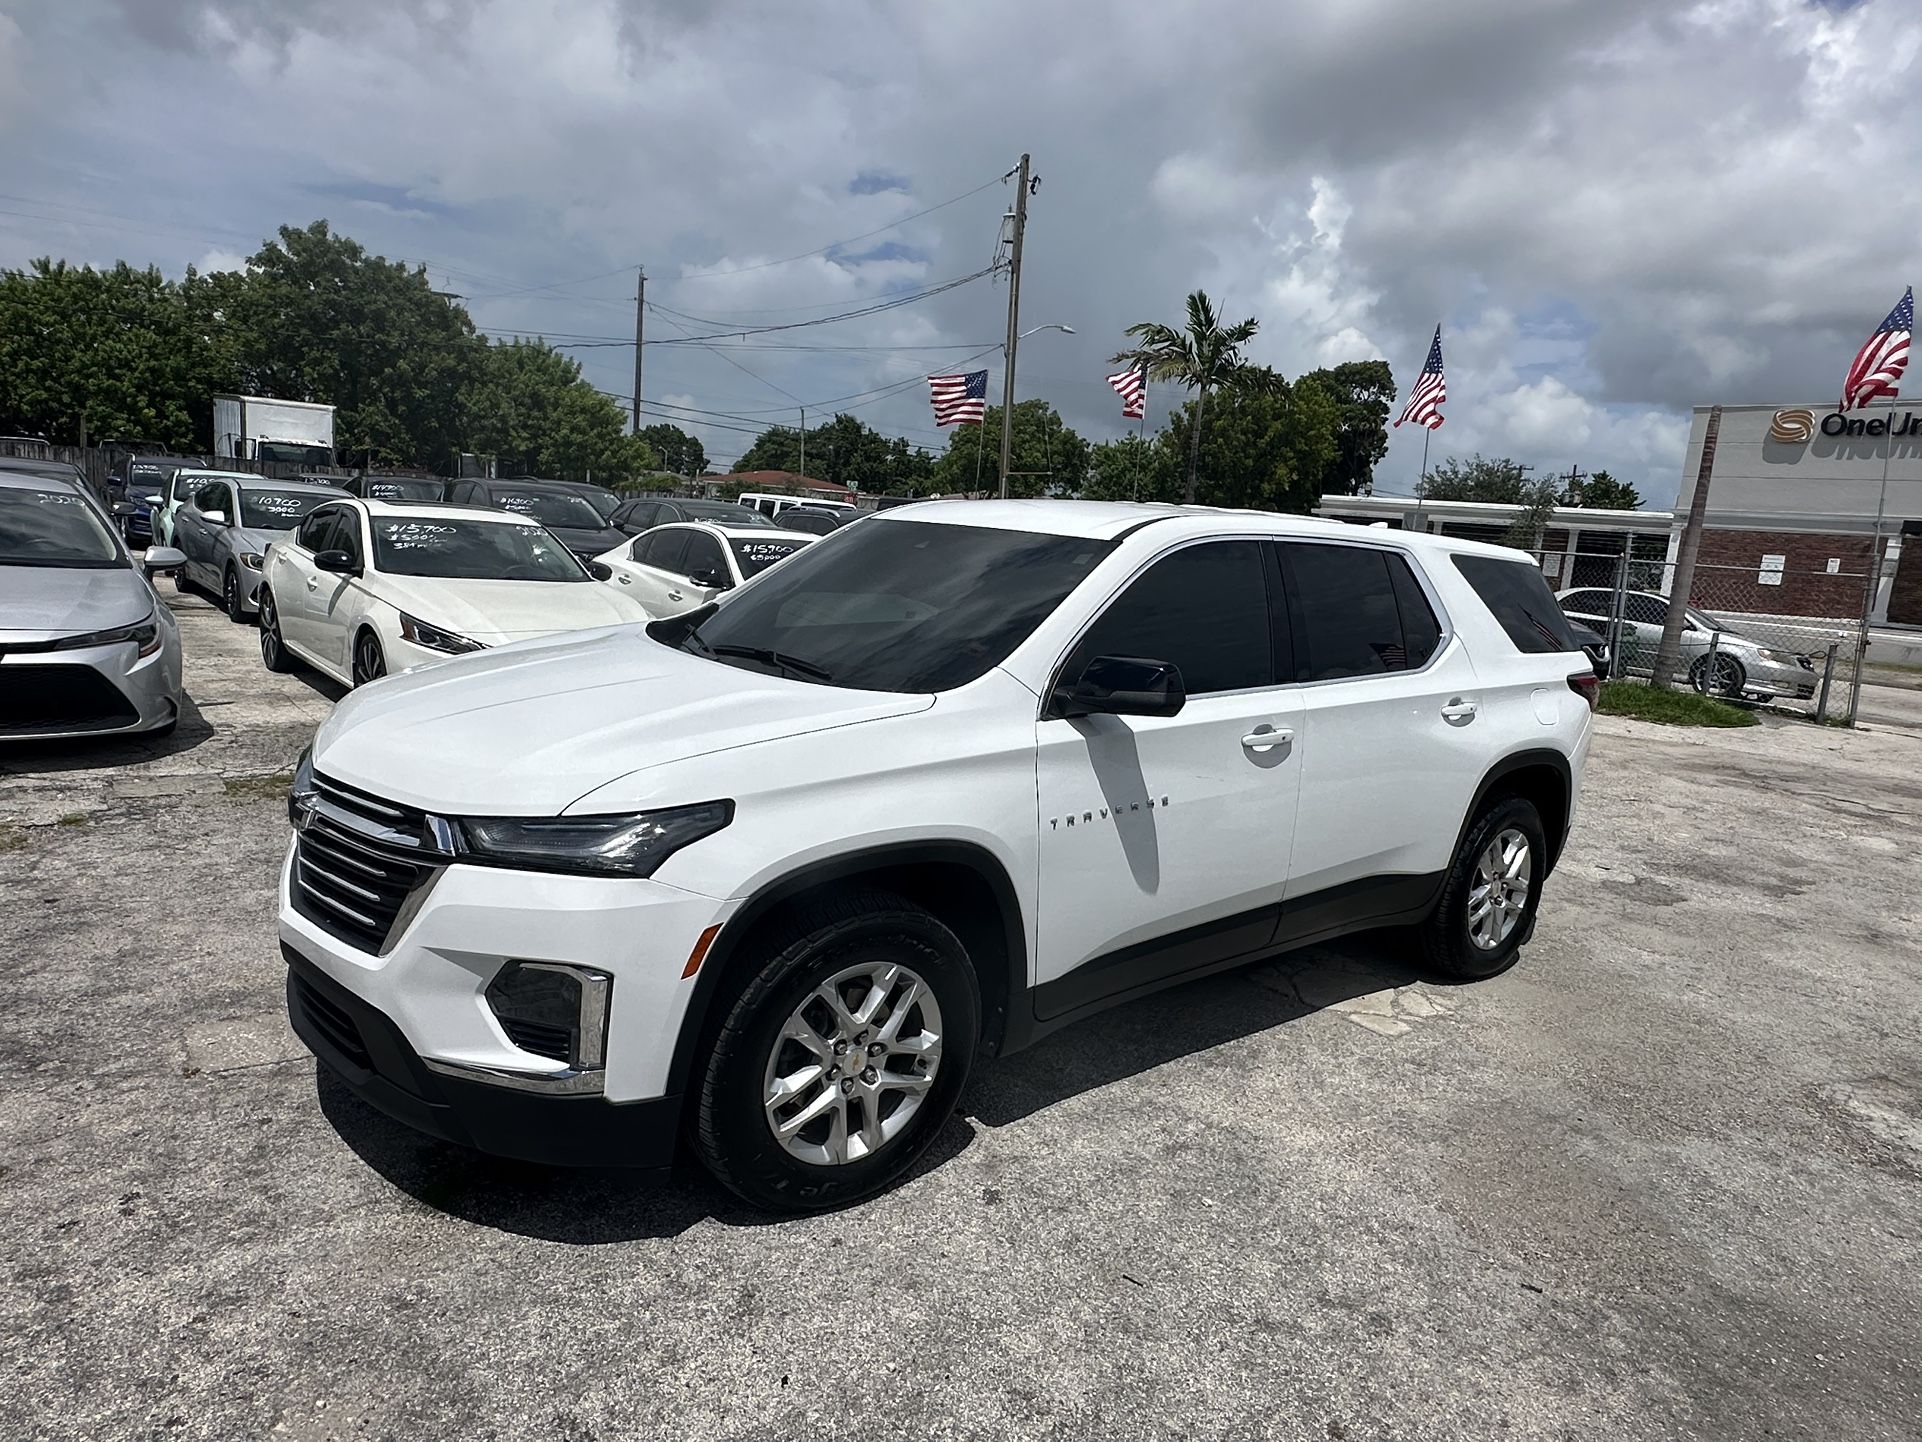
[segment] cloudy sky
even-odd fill
[[[78,261],[233,266],[279,224],[323,217],[381,254],[417,259],[489,329],[570,339],[596,385],[625,397],[633,383],[631,336],[635,266],[647,266],[651,340],[810,319],[971,274],[989,263],[1010,189],[998,179],[1028,149],[1040,179],[1028,231],[1023,324],[1069,323],[1023,347],[1019,394],[1045,396],[1092,439],[1120,433],[1118,405],[1100,380],[1128,322],[1177,318],[1186,291],[1205,286],[1229,316],[1261,319],[1256,357],[1290,374],[1338,360],[1384,356],[1405,386],[1442,322],[1451,400],[1433,454],[1507,454],[1546,470],[1609,468],[1664,505],[1676,491],[1688,407],[1697,402],[1818,401],[1834,394],[1852,351],[1922,271],[1922,0],[1284,0],[1120,5],[1007,3],[802,5],[762,0],[0,0],[0,266],[48,253]],[[846,408],[885,432],[939,447],[918,376],[995,346],[1005,323],[1006,289],[989,278],[863,319],[721,344],[648,346],[644,399],[742,418],[697,427],[715,461],[731,461],[757,424]],[[1404,427],[1376,477],[1380,491],[1408,491],[1419,473],[1421,436]]]

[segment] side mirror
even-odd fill
[[[731,588],[731,582],[726,576],[710,567],[693,573],[689,578],[695,586],[710,590],[722,590]]]
[[[1092,714],[1174,716],[1185,706],[1185,688],[1177,666],[1148,658],[1102,656],[1092,659],[1076,681],[1055,688],[1053,714],[1063,718]]]
[[[170,573],[185,565],[187,559],[181,551],[171,547],[154,545],[145,550],[142,563],[144,573],[149,579],[157,574]]]
[[[611,566],[597,560],[592,560],[585,563],[588,570],[597,581],[610,581],[614,574]]]
[[[314,562],[317,569],[324,572],[346,576],[359,575],[359,569],[350,553],[341,549],[330,549],[315,553]]]
[[[218,526],[224,526],[228,524],[226,514],[219,510],[200,511],[201,518],[208,524]]]

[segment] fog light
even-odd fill
[[[511,1042],[518,1048],[562,1063],[577,1071],[596,1070],[604,1067],[606,1026],[612,979],[608,974],[589,968],[556,963],[510,961],[486,988],[485,999]]]

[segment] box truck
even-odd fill
[[[216,459],[250,460],[309,468],[334,465],[334,405],[260,397],[217,395],[213,399],[213,425]]]

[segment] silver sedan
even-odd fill
[[[123,733],[166,734],[176,726],[181,709],[181,651],[177,623],[155,592],[148,575],[180,563],[180,553],[162,548],[148,551],[143,568],[131,558],[97,506],[65,484],[29,476],[0,474],[0,739],[53,739]]]

